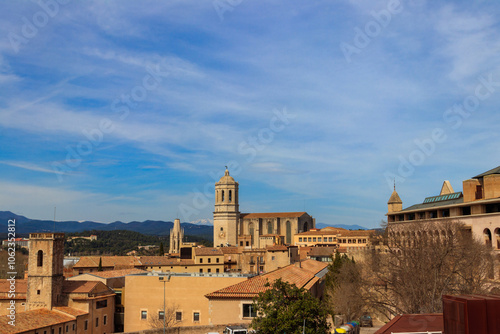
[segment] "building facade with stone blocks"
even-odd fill
[[[496,167],[462,182],[463,191],[455,191],[449,181],[444,181],[439,194],[427,197],[423,202],[403,208],[403,202],[395,188],[389,200],[387,216],[388,220],[389,240],[402,240],[410,244],[422,240],[430,238],[439,239],[447,233],[446,229],[447,223],[462,223],[471,235],[492,249],[496,263],[495,278],[500,279],[500,269],[498,264],[500,260],[500,167]],[[404,226],[427,226],[416,232],[406,231]],[[428,230],[429,225],[434,230]]]
[[[241,213],[239,209],[239,184],[229,174],[227,168],[224,175],[215,185],[214,231],[214,247],[221,247],[238,246],[243,247],[262,248],[269,245],[272,239],[274,244],[282,243],[289,245],[293,244],[293,239],[294,235],[308,230],[315,227],[315,221],[310,215],[305,212],[250,213]]]

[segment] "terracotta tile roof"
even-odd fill
[[[147,271],[140,269],[135,268],[131,268],[129,269],[113,270],[88,273],[90,274],[98,277],[105,278],[109,278],[122,277],[127,275],[143,273],[147,273]]]
[[[122,266],[135,267],[142,266],[138,258],[134,256],[85,256],[80,258],[80,259],[72,268],[98,268],[100,259],[102,259],[102,267],[109,267]]]
[[[220,250],[221,250],[223,254],[236,254],[241,253],[238,247],[221,247]]]
[[[336,249],[336,247],[312,247],[310,251],[308,252],[308,256],[330,256],[335,253]]]
[[[50,311],[46,309],[38,309],[29,311],[16,313],[16,318],[15,327],[9,324],[10,319],[6,316],[0,316],[0,333],[21,333],[34,330],[40,328],[61,324],[72,321],[75,321],[75,317],[55,311]]]
[[[15,288],[16,294],[26,294],[27,292],[27,280],[25,279],[16,279],[15,282]],[[0,279],[0,293],[8,293],[10,290],[10,283],[11,282],[6,279]]]
[[[195,248],[195,255],[198,256],[210,256],[208,255],[216,256],[223,255],[223,252],[218,248],[204,247],[200,247],[202,248]]]
[[[97,295],[95,294],[114,293],[111,289],[101,282],[99,281],[81,281],[65,280],[63,283],[63,293],[67,294],[71,294],[75,293],[80,294],[92,294]]]
[[[269,246],[265,249],[268,251],[287,251],[288,249],[288,247],[283,245],[272,245],[274,246]]]
[[[378,330],[375,334],[405,333],[410,332],[429,332],[444,331],[443,314],[406,314],[404,315],[399,315],[394,318],[388,323]]]
[[[71,307],[64,306],[61,306],[52,308],[58,311],[63,312],[70,315],[75,317],[88,314],[88,312],[78,309]]]
[[[240,214],[240,217],[244,219],[257,218],[276,218],[274,217],[281,218],[297,218],[302,216],[308,213],[304,212],[275,212],[273,213],[244,213]]]
[[[194,260],[190,259],[184,259],[170,258],[163,256],[143,256],[139,258],[143,266],[171,266],[188,265],[192,265],[194,264]]]
[[[280,278],[284,281],[295,285],[300,288],[308,286],[309,288],[313,285],[307,285],[313,280],[315,280],[315,275],[328,266],[328,264],[311,260],[306,260],[301,263],[302,267],[300,267],[295,264],[290,265],[265,274],[254,277],[239,283],[216,291],[206,295],[207,298],[237,298],[250,299],[256,297],[260,292],[264,292],[271,287],[265,286],[267,282],[271,283]]]

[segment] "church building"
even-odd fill
[[[315,219],[305,212],[286,212],[264,213],[241,213],[239,210],[239,184],[230,175],[226,167],[225,174],[215,185],[214,235],[214,247],[240,246],[254,248],[262,248],[269,245],[276,244],[282,244],[289,245],[293,244],[293,236],[299,233],[305,232],[315,227]]]

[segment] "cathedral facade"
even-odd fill
[[[229,175],[229,171],[226,169],[225,174],[215,185],[214,235],[214,247],[237,246],[260,248],[274,244],[292,244],[294,235],[315,228],[315,219],[305,212],[286,212],[264,213],[240,213],[239,208],[239,184]]]

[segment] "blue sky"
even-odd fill
[[[405,207],[423,201],[426,196],[438,195],[443,180],[449,180],[458,192],[462,181],[499,165],[500,81],[500,3],[489,1],[362,0],[318,1],[68,1],[42,0],[41,4],[34,1],[2,1],[0,15],[0,209],[39,219],[51,219],[57,205],[57,220],[131,221],[151,219],[193,221],[212,218],[214,183],[223,174],[226,164],[240,185],[240,211],[245,212],[306,211],[323,224],[356,224],[375,228],[384,217],[394,178]]]

